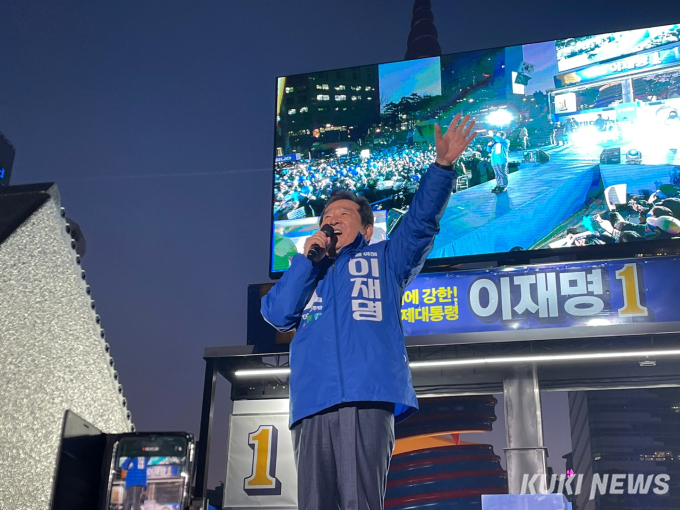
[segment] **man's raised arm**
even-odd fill
[[[454,164],[475,136],[473,129],[475,123],[466,115],[461,121],[461,115],[457,114],[443,136],[439,124],[435,125],[436,158],[425,174],[402,224],[396,229],[386,249],[388,265],[392,268],[397,279],[405,286],[418,274],[433,246],[434,237],[439,233],[439,223],[449,199],[456,177]]]

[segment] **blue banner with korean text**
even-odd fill
[[[563,263],[420,275],[407,289],[402,300],[402,322],[405,336],[441,335],[462,333],[523,332],[579,327],[624,326],[628,332],[633,325],[645,326],[642,331],[655,331],[649,326],[680,321],[680,256],[579,263]]]

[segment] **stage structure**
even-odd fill
[[[403,455],[422,455],[414,460],[431,466],[441,462],[428,457],[427,450],[445,448],[431,455],[443,454],[447,448],[456,453],[456,430],[489,430],[493,420],[459,421],[475,406],[474,416],[485,416],[480,410],[491,394],[503,393],[505,402],[507,474],[503,475],[509,494],[520,494],[523,475],[547,474],[546,458],[539,392],[672,387],[680,386],[679,353],[680,317],[677,312],[680,299],[674,289],[680,287],[677,252],[670,250],[657,257],[480,269],[420,275],[407,289],[402,306],[402,317],[414,385],[425,415],[438,404],[453,407],[459,397],[482,399],[438,416],[449,416],[444,427],[440,418],[418,420],[419,413],[396,428],[398,434],[422,441],[395,452],[395,463],[404,462]],[[228,502],[235,491],[248,498],[242,483],[256,466],[253,455],[260,425],[275,425],[272,408],[282,424],[277,428],[278,446],[291,441],[286,427],[288,387],[288,337],[262,334],[263,324],[254,322],[258,314],[252,314],[249,326],[255,333],[247,346],[205,349],[206,368],[196,491],[199,497],[205,493],[215,382],[218,373],[232,383],[231,397],[235,404],[230,431],[229,470],[226,488]],[[484,483],[472,480],[481,491],[474,493],[470,487],[451,489],[460,477],[452,464],[447,486],[435,492],[399,481],[397,472],[391,474],[387,503],[389,508],[460,498],[460,504],[470,504],[470,497],[476,497],[481,506],[481,495],[498,494],[499,480],[491,467],[486,465]],[[275,473],[295,470],[281,453],[271,465],[270,482],[285,481]],[[259,505],[278,500],[275,493],[257,495]],[[232,421],[245,414],[251,422],[242,430]],[[252,287],[250,307],[259,307],[259,291]],[[233,455],[236,438],[241,441],[239,459]],[[249,473],[236,476],[233,470],[239,465]],[[487,499],[487,505],[498,504],[498,499]],[[537,489],[546,491],[543,477]]]
[[[27,508],[45,510],[49,507],[65,410],[70,409],[104,432],[111,433],[130,432],[133,427],[120,382],[85,277],[57,191],[55,184],[36,184],[0,188],[0,409],[0,508]]]

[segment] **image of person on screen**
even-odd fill
[[[528,131],[525,125],[520,128],[519,134],[519,138],[521,141],[523,150],[527,149],[529,145],[528,140],[529,136]]]
[[[490,142],[491,148],[490,152],[491,164],[493,168],[496,180],[496,185],[491,191],[496,194],[506,192],[508,184],[508,166],[509,142],[506,137],[506,135],[503,131],[499,131],[493,136],[493,140]]]
[[[142,506],[142,494],[148,486],[147,477],[147,470],[149,459],[148,457],[128,457],[121,466],[121,469],[125,471],[125,485],[123,503],[123,510],[141,510]]]
[[[374,214],[366,198],[347,192],[338,192],[328,200],[320,219],[320,227],[331,226],[332,236],[319,231],[305,241],[305,255],[295,255],[287,272],[262,300],[261,312],[264,318],[280,331],[297,330],[290,347],[290,424],[298,473],[298,509],[303,510],[351,509],[366,510],[383,510],[388,469],[394,445],[394,425],[417,410],[418,404],[412,384],[400,313],[402,293],[419,272],[430,252],[457,176],[453,166],[474,137],[474,122],[457,114],[444,135],[439,125],[435,126],[436,157],[425,173],[408,211],[388,240],[369,245],[373,232]]]
[[[549,135],[549,139],[550,145],[556,145],[557,143],[557,131],[558,123],[553,123],[551,120],[550,125],[548,131]]]
[[[574,139],[574,135],[578,128],[576,121],[572,118],[569,118],[566,122],[564,126],[564,130],[566,141],[566,143],[573,143]]]

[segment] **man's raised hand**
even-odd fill
[[[446,133],[442,136],[440,124],[435,124],[436,163],[446,166],[450,165],[456,161],[474,138],[476,133],[471,131],[475,124],[475,121],[471,121],[468,114],[461,120],[461,114],[457,113],[453,119]]]

